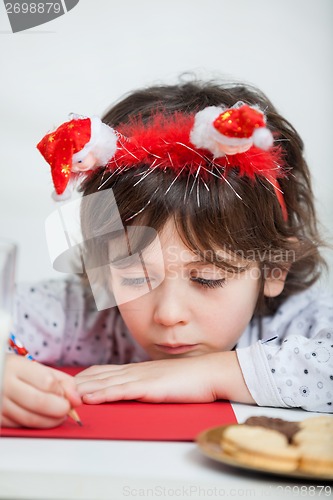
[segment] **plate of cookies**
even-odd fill
[[[311,417],[299,422],[292,422],[281,419],[262,416],[250,417],[242,424],[220,426],[209,429],[200,433],[196,440],[200,449],[206,456],[229,466],[263,473],[304,479],[333,480],[333,416],[322,415],[317,417]]]

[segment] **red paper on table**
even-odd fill
[[[219,425],[235,424],[237,421],[231,405],[228,401],[221,401],[210,403],[193,404],[189,403],[144,403],[133,401],[121,401],[95,405],[82,405],[76,409],[83,424],[82,428],[69,417],[61,426],[51,429],[25,429],[1,428],[0,433],[1,437],[16,437],[86,439],[132,440],[187,441],[193,441],[202,430]],[[62,368],[61,370],[71,374],[79,373],[80,369],[76,368]]]

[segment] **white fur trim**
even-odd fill
[[[268,150],[273,144],[274,140],[271,131],[268,129],[263,127],[259,127],[261,128],[256,129],[253,134],[253,141],[256,146],[264,150]]]
[[[190,140],[195,147],[200,148],[207,149],[216,157],[224,156],[224,154],[221,150],[218,144],[218,140],[220,135],[213,125],[215,119],[225,110],[221,107],[213,106],[209,106],[196,113],[193,127],[190,134]]]
[[[64,192],[60,195],[53,191],[52,196],[53,200],[57,202],[59,202],[66,201],[70,199],[72,195],[72,186],[68,185],[67,186]]]
[[[103,123],[98,117],[95,116],[91,118],[91,136],[90,140],[81,151],[73,155],[72,162],[76,163],[83,160],[90,152],[98,159],[99,166],[106,165],[115,153],[117,146],[117,135],[114,129]]]

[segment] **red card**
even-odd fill
[[[85,439],[133,440],[192,441],[202,431],[208,428],[220,425],[233,424],[238,423],[231,405],[228,401],[197,404],[159,403],[144,403],[133,401],[122,401],[96,405],[82,405],[76,409],[83,424],[82,428],[69,417],[61,426],[51,429],[22,429],[2,428],[0,432],[2,437],[25,437]],[[71,374],[78,373],[80,369],[65,369],[61,370]]]

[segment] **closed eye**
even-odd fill
[[[135,278],[122,277],[121,284],[122,286],[137,287],[141,287],[147,284],[148,283],[148,279],[145,277],[133,277]]]
[[[215,279],[207,279],[200,277],[190,277],[191,281],[197,283],[201,286],[205,288],[209,288],[212,289],[221,287],[225,286],[227,282],[225,278]]]

